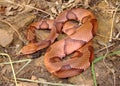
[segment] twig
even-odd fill
[[[11,27],[18,35],[19,39],[24,42],[24,41],[21,36],[19,32],[17,31],[13,25],[8,22],[4,20],[0,20],[1,22],[5,23]]]
[[[16,75],[28,65],[32,60],[28,60],[27,63],[16,72]]]
[[[97,53],[104,50],[105,49],[107,48],[105,47],[104,47],[100,49],[95,52],[96,53]],[[109,44],[108,48],[114,46],[115,44],[114,43],[110,45]]]
[[[9,0],[4,0],[7,2],[11,4],[12,4],[22,7],[24,6],[27,7],[40,11],[47,14],[48,15],[53,16],[51,14],[43,10],[37,8],[29,5],[23,4],[22,5]]]
[[[35,83],[49,84],[49,85],[52,85],[52,86],[55,85],[55,86],[80,86],[80,85],[72,85],[72,84],[61,84],[61,83],[43,82],[43,81],[39,81],[39,80],[30,80],[31,79],[17,78],[17,80],[20,80],[20,81],[35,82]],[[81,86],[82,86],[82,85]]]
[[[104,38],[109,38],[111,37],[106,37],[102,35],[97,33],[96,35]],[[120,40],[120,38],[115,39],[117,38],[115,37],[114,39],[113,37],[110,39],[116,40]]]
[[[120,31],[116,36],[116,37],[114,38],[119,39],[118,37],[120,36]]]
[[[109,7],[109,4],[107,0],[104,0],[104,1]]]
[[[120,5],[119,5],[115,8],[115,12],[113,14],[113,20],[111,26],[110,33],[110,37],[109,41],[111,42],[112,40],[112,36],[114,24],[115,17],[118,9]]]
[[[15,63],[26,62],[27,60],[27,62],[32,60],[30,59],[25,59],[25,60],[13,61],[11,62],[12,64]],[[4,63],[0,63],[0,65],[4,64],[8,65],[6,64],[10,64],[10,62],[3,62]]]
[[[94,61],[93,60],[91,71],[92,69],[93,78],[94,82],[94,86],[96,83],[96,79],[94,71],[94,64],[102,60],[107,57],[112,56],[118,54],[120,54],[120,50],[116,51],[113,52],[108,54],[107,52],[104,56],[97,57]],[[115,80],[115,74],[113,70],[111,70],[108,66],[104,65],[109,69],[110,69],[111,73],[112,71],[114,78],[113,76],[114,80],[114,86],[115,86],[116,81]]]
[[[114,71],[106,64],[105,60],[108,53],[108,49],[107,45],[105,45],[106,49],[107,50],[105,56],[104,54],[103,62],[107,69],[110,70],[113,74],[113,86],[115,86],[116,81],[115,78],[116,78],[115,75]]]
[[[14,69],[11,58],[8,54],[4,53],[0,53],[1,56],[5,56],[9,58],[7,59],[9,59],[12,70],[14,79],[15,81],[15,85],[17,86],[17,81]]]
[[[120,54],[120,50],[116,51],[115,51],[106,55],[106,57],[112,56],[118,54]],[[103,56],[99,56],[101,57],[97,57],[93,62],[94,63],[96,63],[100,61],[105,57]]]
[[[24,5],[24,6],[35,9],[36,10],[40,11],[47,14],[48,15],[53,16],[51,14],[45,11],[32,6],[28,5]]]
[[[0,65],[6,64],[10,64],[13,63],[11,64],[15,63],[26,62],[28,62],[14,74],[16,74],[16,75],[29,64],[32,60],[33,59],[27,59],[23,60],[15,61],[10,62],[6,62],[0,63]]]

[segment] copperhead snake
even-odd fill
[[[92,40],[96,33],[98,25],[96,17],[93,14],[93,13],[85,9],[78,8],[74,8],[72,9],[66,10],[61,13],[57,16],[55,20],[42,20],[38,22],[35,22],[29,25],[27,33],[27,38],[30,43],[22,48],[21,51],[24,54],[30,54],[42,49],[48,47],[48,48],[44,56],[44,64],[48,71],[59,78],[65,78],[74,76],[79,74],[85,70],[89,67],[94,57],[94,52],[92,42]],[[50,29],[50,35],[44,40],[37,42],[35,40],[35,30],[38,29]],[[59,33],[65,33],[67,36],[64,38],[56,42],[54,42],[57,37],[58,37]],[[80,24],[75,25],[69,21],[72,20],[79,22],[78,23]],[[68,55],[70,55],[68,59],[63,59]]]

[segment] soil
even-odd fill
[[[15,84],[17,82],[17,86],[53,86],[54,85],[57,86],[120,86],[120,1],[119,0],[0,0],[0,86],[16,86]],[[27,28],[32,22],[40,21],[41,19],[55,19],[55,18],[58,14],[61,13],[63,10],[70,9],[70,8],[84,8],[85,9],[91,10],[95,15],[97,17],[98,23],[100,24],[98,25],[98,31],[94,39],[95,60],[93,61],[94,62],[94,70],[96,76],[96,82],[98,83],[95,85],[95,80],[93,79],[92,70],[91,67],[87,69],[87,70],[80,74],[79,75],[70,78],[60,79],[55,76],[51,74],[46,69],[44,65],[43,60],[46,49],[39,51],[31,55],[19,55],[19,53],[21,49],[23,46],[27,45],[28,42],[28,40],[26,39],[26,30],[27,30]],[[36,30],[37,40],[40,40],[46,38],[48,35],[49,34],[49,31]],[[14,80],[13,69],[12,70],[10,58],[12,60],[15,73],[15,77],[16,77],[17,81]],[[57,40],[59,40],[65,36],[62,34],[59,36]],[[99,60],[98,62],[94,62],[97,59],[103,56],[103,59]],[[112,55],[109,56],[111,53],[116,53],[116,54]],[[36,82],[34,80],[37,80]],[[111,34],[113,35],[111,36]],[[116,53],[117,51],[118,53]]]

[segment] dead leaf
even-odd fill
[[[6,20],[12,22],[12,26],[13,25],[18,28],[15,29],[19,29],[25,26],[26,25],[28,25],[31,21],[32,23],[32,21],[36,16],[33,14],[28,13],[30,14],[28,14],[23,13],[19,14],[13,17],[10,17]]]
[[[22,13],[27,13],[33,10],[34,10],[34,8],[35,4],[31,4],[27,5],[27,4],[22,7],[23,8],[19,7],[19,8],[20,9],[16,10]]]
[[[52,7],[51,9],[52,13],[57,14],[57,9],[56,11],[55,7]]]
[[[2,47],[6,47],[7,46],[12,42],[13,38],[13,34],[10,33],[6,30],[2,29],[0,29],[0,44]]]
[[[6,74],[6,75],[12,71],[11,68],[11,66],[10,65],[6,65],[2,67],[1,75],[2,74]]]
[[[4,14],[6,9],[6,6],[0,6],[0,14]]]
[[[14,15],[15,14],[18,7],[19,6],[9,5],[8,5],[6,9],[5,15],[8,16]],[[14,10],[13,11],[13,9],[14,9]]]
[[[109,41],[110,35],[111,31],[110,33],[111,29],[111,25],[113,20],[111,16],[111,14],[103,15],[99,14],[97,15],[98,23],[98,29],[97,33],[98,35],[94,38],[96,39],[100,42],[98,43],[107,44]],[[113,33],[115,29],[116,28],[113,28]]]

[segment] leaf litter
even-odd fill
[[[28,57],[29,56],[17,56],[17,52],[18,52],[16,45],[16,43],[20,45],[21,47],[26,44],[27,44],[26,36],[25,35],[27,26],[34,21],[39,21],[40,19],[49,18],[53,19],[61,12],[66,9],[72,8],[75,7],[80,7],[89,9],[93,11],[97,17],[98,18],[99,26],[97,35],[94,39],[95,56],[97,57],[102,56],[100,55],[105,56],[106,52],[106,49],[108,49],[108,54],[120,50],[120,44],[119,46],[120,40],[120,20],[119,22],[120,14],[120,6],[116,11],[115,18],[113,18],[113,13],[114,15],[115,10],[119,4],[119,0],[97,0],[96,2],[93,0],[84,0],[86,1],[80,0],[39,0],[41,1],[35,0],[5,0],[0,0],[0,19],[6,22],[0,22],[0,47],[1,45],[0,53],[6,53],[10,55],[13,62],[15,61],[14,66],[15,73],[17,73],[17,71],[21,69],[19,72],[16,76],[18,80],[18,86],[33,86],[31,85],[39,86],[47,84],[56,85],[70,85],[72,86],[72,84],[77,85],[84,85],[93,86],[94,82],[91,74],[90,67],[88,70],[81,74],[77,76],[72,77],[68,79],[64,79],[62,80],[55,77],[48,73],[44,66],[43,61],[43,56],[40,57],[32,60],[29,64],[22,69],[21,68],[28,62],[24,62],[22,61]],[[119,75],[120,73],[119,68],[120,64],[118,64],[120,59],[119,57],[119,53],[117,53],[113,56],[109,56],[109,57],[104,59],[104,63],[103,61],[98,61],[94,66],[97,82],[98,85],[103,86],[107,86],[107,85],[111,86],[116,85],[116,86],[120,85],[119,79],[120,79]],[[1,70],[2,74],[0,79],[1,83],[0,84],[2,86],[9,86],[14,84],[14,80],[11,76],[12,71],[9,67],[11,66],[6,66],[10,63],[0,65],[0,70]],[[38,40],[43,39],[48,35],[48,32],[44,31],[38,31],[36,32]],[[115,71],[115,75],[111,74],[112,73],[107,67],[107,66],[111,66],[109,68]],[[112,41],[110,42],[109,40],[111,32],[110,33],[111,28],[112,26]],[[9,61],[4,58],[0,58],[1,59],[0,61],[8,62]],[[43,83],[38,81],[33,82],[35,78],[35,80],[43,80]],[[8,70],[10,71],[3,72],[5,70],[4,68],[10,69]],[[33,79],[33,76],[36,77]],[[114,58],[114,60],[110,59]],[[43,54],[41,55],[44,55],[44,51]],[[104,46],[106,45],[107,47]],[[18,61],[20,62],[15,62]]]

